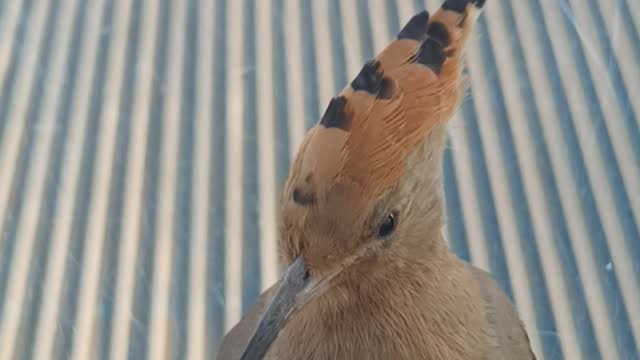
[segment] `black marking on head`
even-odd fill
[[[343,96],[339,96],[333,98],[330,102],[320,122],[324,126],[327,128],[338,128],[349,132],[351,125],[351,119],[349,115],[345,113],[344,109],[347,99]]]
[[[385,77],[382,80],[382,82],[381,87],[377,97],[383,99],[388,99],[392,98],[394,92],[394,88],[395,88],[393,80],[389,78]]]
[[[443,3],[442,7],[443,9],[448,10],[454,11],[459,13],[463,13],[468,3],[469,4],[475,2],[471,0],[447,0]]]
[[[482,8],[487,0],[446,0],[442,6],[442,9],[455,11],[459,13],[463,13],[468,3],[469,4],[474,4],[478,8]]]
[[[429,25],[427,32],[429,38],[433,39],[440,44],[442,48],[446,48],[449,44],[449,35],[447,29],[445,25],[439,22],[434,22]]]
[[[301,190],[297,188],[295,189],[294,189],[292,197],[294,202],[300,205],[305,206],[315,204],[317,201],[316,197],[314,193],[306,193]]]
[[[387,99],[390,98],[393,92],[393,82],[389,79],[384,77],[382,71],[380,71],[380,63],[374,59],[365,64],[359,73],[351,83],[352,88],[356,91],[365,91],[379,98]]]
[[[432,38],[427,38],[422,45],[416,57],[416,61],[431,68],[437,75],[440,72],[442,65],[446,58],[444,50],[436,40]]]
[[[356,91],[364,91],[368,92],[372,94],[377,94],[380,88],[382,81],[382,73],[378,70],[380,70],[380,62],[373,60],[366,63],[358,74],[351,83],[352,88]]]
[[[397,37],[399,39],[410,39],[420,41],[424,40],[426,36],[427,25],[429,17],[429,13],[425,10],[417,14],[411,18],[398,34]]]

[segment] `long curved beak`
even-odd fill
[[[308,284],[308,272],[303,258],[300,255],[289,267],[285,272],[282,278],[281,283],[272,301],[266,311],[263,315],[254,333],[241,357],[242,360],[258,360],[262,359],[269,349],[271,345],[288,321],[296,307],[297,296]]]

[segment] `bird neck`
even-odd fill
[[[465,265],[445,249],[442,255],[427,263],[406,259],[387,264],[384,271],[376,271],[368,275],[356,271],[320,298],[306,306],[305,310],[294,317],[281,335],[272,353],[278,358],[289,358],[287,354],[296,354],[296,358],[314,359],[343,358],[360,358],[377,359],[400,358],[425,359],[430,358],[471,359],[481,343],[486,340],[483,330],[485,325],[480,294]]]

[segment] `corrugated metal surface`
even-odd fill
[[[408,0],[0,0],[0,359],[112,359],[213,358],[221,337],[263,289],[277,279],[275,208],[291,158],[306,129],[317,120],[330,98],[421,8],[434,9],[439,3]],[[526,323],[537,355],[546,359],[640,359],[640,100],[640,3],[636,0],[490,0],[468,52],[470,95],[453,122],[444,166],[449,219],[448,231],[451,247],[463,258],[491,271],[514,299]]]

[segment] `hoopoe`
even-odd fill
[[[289,265],[280,281],[262,294],[254,306],[226,336],[218,354],[221,359],[535,359],[527,334],[512,303],[489,274],[457,258],[447,247],[443,234],[445,219],[441,164],[446,135],[446,126],[463,99],[462,54],[484,0],[447,0],[432,17],[425,11],[414,16],[387,47],[373,60],[367,62],[352,82],[336,97],[332,99],[320,121],[306,134],[293,163],[281,198],[279,251],[284,262]]]

